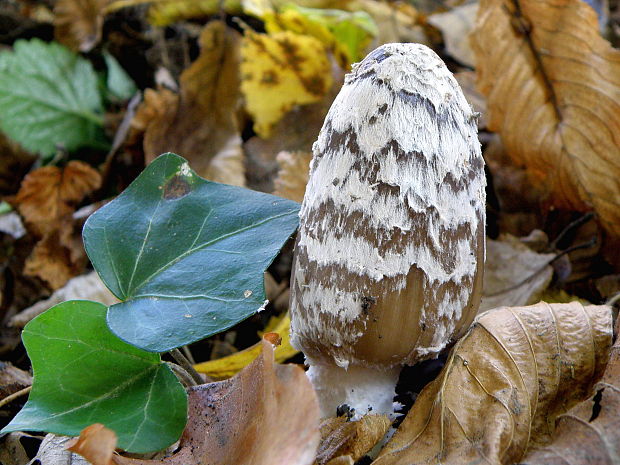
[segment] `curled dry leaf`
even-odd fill
[[[78,437],[71,440],[66,444],[67,450],[77,453],[88,460],[93,465],[113,465],[112,458],[116,447],[117,439],[116,433],[98,422],[83,429]]]
[[[602,380],[594,387],[595,395],[575,406],[565,414],[559,416],[556,425],[556,432],[552,442],[532,452],[522,461],[523,465],[562,465],[566,464],[577,465],[612,465],[620,463],[620,400],[620,339],[617,339],[611,352],[611,356]]]
[[[247,109],[254,119],[254,128],[259,137],[268,137],[274,125],[295,105],[302,105],[320,101],[330,89],[332,83],[331,66],[325,47],[319,40],[313,37],[297,34],[288,31],[271,34],[261,34],[246,30],[241,49],[241,89],[245,98]]]
[[[591,394],[593,386],[602,374],[608,360],[612,334],[611,308],[606,306],[583,306],[579,303],[553,304],[540,303],[529,307],[503,307],[481,314],[467,333],[453,349],[441,374],[421,392],[414,405],[394,436],[382,451],[373,465],[433,463],[463,464],[477,462],[511,464],[520,460],[527,450],[549,441],[556,417]]]
[[[549,285],[553,275],[553,269],[549,262],[556,254],[543,254],[534,252],[515,237],[510,235],[503,235],[497,240],[487,239],[487,254],[485,264],[483,295],[479,311],[487,310],[501,306],[519,306],[532,304],[539,301],[542,294]]]
[[[88,52],[100,41],[104,16],[104,9],[110,0],[59,0],[56,4],[54,9],[55,39],[75,51]]]
[[[366,415],[355,421],[347,421],[346,416],[328,418],[322,422],[320,429],[321,433],[321,440],[317,454],[316,462],[320,465],[332,464],[341,457],[341,461],[348,457],[354,462],[358,460],[369,451],[385,436],[391,425],[390,419],[385,415]]]
[[[222,465],[240,464],[255,465],[285,464],[290,465],[309,465],[313,463],[319,441],[319,413],[317,400],[311,385],[301,368],[293,365],[278,365],[274,363],[273,346],[268,342],[263,340],[261,353],[255,361],[236,376],[228,380],[194,387],[189,389],[189,421],[181,439],[178,452],[163,460],[137,460],[114,456],[115,463],[122,465],[195,465],[199,464]]]
[[[275,186],[274,194],[298,202],[302,202],[309,177],[309,165],[312,158],[312,153],[308,152],[288,152],[284,151],[279,153],[276,158],[280,167],[278,173],[277,177],[274,182]]]
[[[31,254],[26,260],[24,268],[24,275],[37,277],[47,282],[53,290],[61,288],[68,280],[82,272],[87,263],[87,258],[84,250],[81,244],[76,245],[64,243],[62,236],[71,236],[72,224],[68,222],[63,226],[64,230],[57,230],[46,234],[35,246]]]
[[[200,176],[236,185],[245,185],[243,155],[235,114],[239,100],[239,34],[220,21],[211,21],[202,31],[199,39],[201,50],[199,57],[181,75],[179,96],[165,89],[145,92],[145,101],[138,111],[132,125],[135,131],[145,127],[144,149],[148,163],[161,153],[172,152],[181,154],[188,159],[193,168]]]
[[[101,185],[101,176],[97,170],[80,161],[71,161],[63,168],[48,166],[35,170],[25,177],[15,199],[19,211],[24,218],[28,227],[33,233],[41,238],[25,262],[24,275],[37,277],[47,282],[52,289],[58,289],[70,279],[83,271],[87,261],[80,237],[81,224],[73,219],[72,215],[77,204]]]
[[[71,161],[63,168],[48,166],[36,169],[25,177],[17,194],[15,200],[18,209],[31,230],[36,234],[41,236],[59,229],[60,224],[64,217],[73,213],[77,204],[84,199],[84,197],[100,187],[101,179],[99,172],[84,162],[78,161]]]
[[[514,160],[525,165],[538,184],[543,185],[556,207],[583,210],[594,208],[607,230],[616,236],[620,236],[620,159],[617,155],[620,142],[620,52],[612,47],[599,33],[596,13],[587,3],[579,0],[481,0],[476,28],[471,37],[476,59],[480,90],[487,96],[489,129],[500,133],[507,151]]]

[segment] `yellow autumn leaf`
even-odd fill
[[[250,364],[261,352],[262,348],[261,341],[250,347],[226,357],[197,364],[193,366],[198,372],[203,373],[216,380],[228,378],[234,375],[246,366]],[[273,317],[265,329],[265,332],[274,332],[279,334],[282,339],[281,343],[275,350],[275,358],[276,362],[281,363],[290,358],[299,352],[290,345],[290,319],[288,313],[280,317]]]
[[[274,124],[278,122],[293,106],[307,104],[319,101],[326,93],[332,84],[331,67],[324,45],[316,38],[286,31],[269,35],[261,34],[246,30],[241,49],[241,89],[246,101],[246,108],[254,119],[254,129],[259,136],[268,137]]]
[[[105,8],[105,12],[109,13],[123,8],[136,6],[144,4],[149,4],[148,17],[149,22],[153,25],[163,27],[175,22],[190,19],[200,18],[217,14],[222,10],[229,14],[241,14],[241,0],[224,0],[221,2],[218,0],[114,0]]]

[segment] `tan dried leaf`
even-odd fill
[[[74,211],[76,206],[87,195],[99,188],[101,184],[101,176],[99,172],[86,163],[79,161],[70,161],[65,168],[50,166],[39,168],[28,174],[23,181],[15,199],[19,211],[31,229],[37,234],[42,236],[59,229],[61,220]]]
[[[475,111],[479,114],[478,121],[478,129],[487,128],[486,107],[486,98],[476,89],[476,73],[473,71],[461,71],[454,74],[455,78],[459,84],[467,100]]]
[[[594,388],[596,394],[574,407],[565,414],[559,416],[556,425],[556,432],[552,442],[533,451],[522,461],[523,464],[558,465],[568,464],[575,465],[614,465],[620,463],[620,394],[620,337],[612,348],[610,360],[605,370],[603,378]]]
[[[366,415],[357,421],[347,421],[345,416],[329,418],[323,421],[320,428],[321,432],[321,442],[318,449],[316,461],[320,465],[337,462],[340,457],[348,457],[353,462],[357,461],[375,446],[385,435],[390,428],[391,422],[386,415]]]
[[[239,63],[239,34],[220,21],[212,21],[205,26],[200,36],[201,54],[182,74],[180,80],[180,94],[177,98],[168,90],[145,92],[145,101],[141,106],[132,125],[137,130],[145,126],[144,149],[148,163],[164,152],[175,152],[188,159],[193,169],[202,177],[232,180],[237,185],[244,185],[244,172],[243,157],[236,119],[236,112],[240,96],[238,71]]]
[[[312,158],[312,153],[308,152],[288,152],[284,151],[277,154],[276,159],[280,167],[276,178],[274,182],[275,187],[274,194],[298,202],[302,202],[309,177],[309,165]]]
[[[518,163],[526,165],[531,176],[545,188],[554,206],[578,210],[594,209],[607,230],[616,236],[620,236],[620,161],[620,52],[612,47],[599,33],[596,13],[587,3],[579,0],[481,0],[476,28],[471,37],[476,59],[480,90],[487,96],[489,129],[500,133],[507,152]]]
[[[606,306],[583,306],[579,303],[553,304],[540,303],[529,307],[504,307],[486,312],[479,316],[465,336],[457,343],[440,375],[424,389],[394,436],[382,451],[373,465],[450,463],[454,465],[476,463],[512,464],[520,460],[528,450],[549,441],[552,434],[556,417],[591,394],[593,386],[603,373],[608,360],[612,334],[611,308]]]
[[[104,9],[110,0],[58,0],[54,8],[55,20],[54,18],[56,40],[75,51],[88,52],[100,41],[104,17]]]
[[[93,465],[113,465],[112,457],[116,448],[117,438],[115,432],[105,427],[103,424],[95,423],[83,429],[78,437],[71,440],[66,444],[66,449],[79,454],[85,458]]]
[[[475,68],[475,57],[469,42],[469,35],[473,29],[475,24],[478,7],[478,3],[474,2],[458,6],[446,12],[433,14],[428,17],[427,21],[433,26],[439,29],[442,33],[446,48],[447,53],[461,63],[470,67]]]
[[[553,269],[549,262],[556,254],[543,254],[534,252],[515,237],[510,235],[503,235],[497,240],[487,239],[486,257],[484,274],[483,295],[479,311],[487,310],[501,306],[519,306],[532,304],[538,302],[542,294],[550,284],[553,274]]]
[[[282,464],[293,465],[309,465],[313,463],[319,441],[319,416],[318,403],[313,389],[303,370],[296,365],[279,365],[274,362],[274,346],[263,339],[261,355],[234,377],[224,381],[194,387],[189,389],[189,420],[180,442],[179,449],[173,456],[160,460],[138,460],[115,456],[115,463],[123,465],[196,465],[200,464],[221,465],[241,464],[264,465]]]
[[[52,290],[57,290],[66,284],[68,280],[80,274],[84,269],[87,263],[87,258],[81,242],[81,237],[78,232],[77,239],[68,244],[63,241],[65,235],[72,236],[72,225],[68,224],[60,229],[47,233],[35,246],[32,252],[26,260],[24,268],[24,275],[37,277],[48,283]]]

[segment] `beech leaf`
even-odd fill
[[[155,159],[123,193],[89,217],[83,231],[86,250],[95,268],[106,285],[122,302],[108,308],[108,323],[113,332],[122,339],[146,350],[162,352],[199,340],[227,329],[261,309],[266,301],[262,274],[297,227],[299,204],[266,194],[204,180],[191,170],[185,159],[174,154],[165,154]]]
[[[479,315],[468,332],[454,347],[444,368],[438,377],[425,387],[396,433],[373,464],[378,465],[449,463],[454,465],[480,462],[510,465],[519,461],[527,450],[549,441],[556,417],[590,395],[593,387],[602,374],[608,361],[612,335],[611,307],[605,306],[584,306],[576,302],[568,304],[547,304],[543,302],[532,306],[494,309]]]
[[[254,361],[236,376],[228,380],[189,388],[189,420],[180,442],[178,452],[162,460],[138,460],[115,456],[114,461],[120,465],[196,465],[200,464],[219,465],[243,464],[262,465],[284,464],[289,465],[313,465],[319,440],[319,412],[317,399],[310,382],[301,368],[294,365],[277,365],[274,361],[274,347],[263,339],[261,353]]]
[[[98,303],[86,301],[70,301],[55,306],[26,325],[22,337],[32,363],[34,375],[33,389],[25,406],[2,431],[44,431],[66,435],[78,435],[82,429],[94,422],[102,423],[117,434],[119,446],[131,452],[149,452],[167,447],[178,439],[186,422],[187,397],[184,389],[168,366],[160,360],[159,355],[143,351],[121,341],[110,332],[105,323],[106,307]]]
[[[520,165],[525,165],[536,184],[544,188],[556,207],[585,211],[594,208],[605,228],[615,236],[620,236],[620,160],[618,156],[620,139],[620,53],[600,35],[596,12],[585,2],[580,0],[481,0],[476,28],[471,36],[476,58],[479,88],[488,98],[488,129],[499,133],[510,157]]]

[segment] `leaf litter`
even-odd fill
[[[617,463],[620,440],[617,436],[618,389],[617,346],[609,354],[611,311],[588,303],[617,302],[619,262],[613,251],[620,224],[613,202],[618,197],[613,179],[619,144],[615,137],[620,98],[617,79],[618,53],[598,32],[607,15],[597,15],[583,2],[482,1],[460,5],[453,2],[384,3],[373,0],[309,0],[290,6],[268,1],[163,0],[147,5],[141,0],[58,0],[53,11],[45,5],[12,10],[17,19],[50,41],[52,22],[56,38],[69,48],[35,39],[18,27],[8,33],[15,47],[0,54],[0,101],[8,111],[0,115],[0,128],[11,140],[2,145],[1,192],[26,226],[21,235],[1,231],[0,340],[49,307],[68,298],[93,299],[112,306],[117,300],[94,274],[82,275],[88,265],[79,234],[85,217],[123,190],[144,166],[166,151],[178,151],[199,174],[215,181],[261,189],[299,202],[303,199],[313,141],[352,61],[384,42],[414,41],[428,44],[448,62],[476,111],[489,171],[489,219],[483,311],[465,338],[456,342],[443,371],[421,392],[399,429],[375,463],[461,463],[471,458],[507,463],[553,463],[564,459],[577,463]],[[349,464],[370,462],[369,449],[382,438],[389,423],[376,416],[352,422],[343,417],[323,419],[319,441],[319,424],[302,371],[293,365],[275,365],[257,334],[279,332],[282,342],[275,350],[275,361],[303,361],[289,342],[288,289],[290,252],[285,251],[269,270],[283,286],[265,311],[219,335],[189,346],[199,370],[224,381],[190,388],[191,417],[178,449],[169,449],[152,462],[119,456],[110,442],[94,462],[183,463],[280,463],[283,453],[291,463]],[[108,153],[109,142],[137,87],[144,98],[132,119],[129,137]],[[67,439],[57,437],[55,446],[47,439],[39,450],[41,463],[64,463],[78,458],[66,451],[52,459],[49,450],[60,451]],[[562,232],[584,211],[596,211],[596,222]],[[3,349],[2,357],[28,369],[22,349]],[[169,201],[182,201],[192,193],[181,184],[169,188]],[[218,343],[227,344],[229,356],[211,360]],[[222,447],[214,435],[215,430],[237,437]],[[25,397],[13,401],[2,413],[15,414]],[[285,396],[275,401],[266,386],[277,386]],[[29,86],[48,102],[39,108]],[[146,58],[131,64],[130,48]],[[613,26],[605,37],[620,44]],[[594,236],[597,246],[578,249]],[[470,45],[471,16],[478,10]],[[75,211],[91,201],[86,214]],[[611,2],[611,27],[617,6]],[[67,79],[59,79],[52,62]],[[56,290],[49,300],[35,301]],[[548,302],[524,308],[542,298]],[[205,421],[199,415],[214,410]]]

